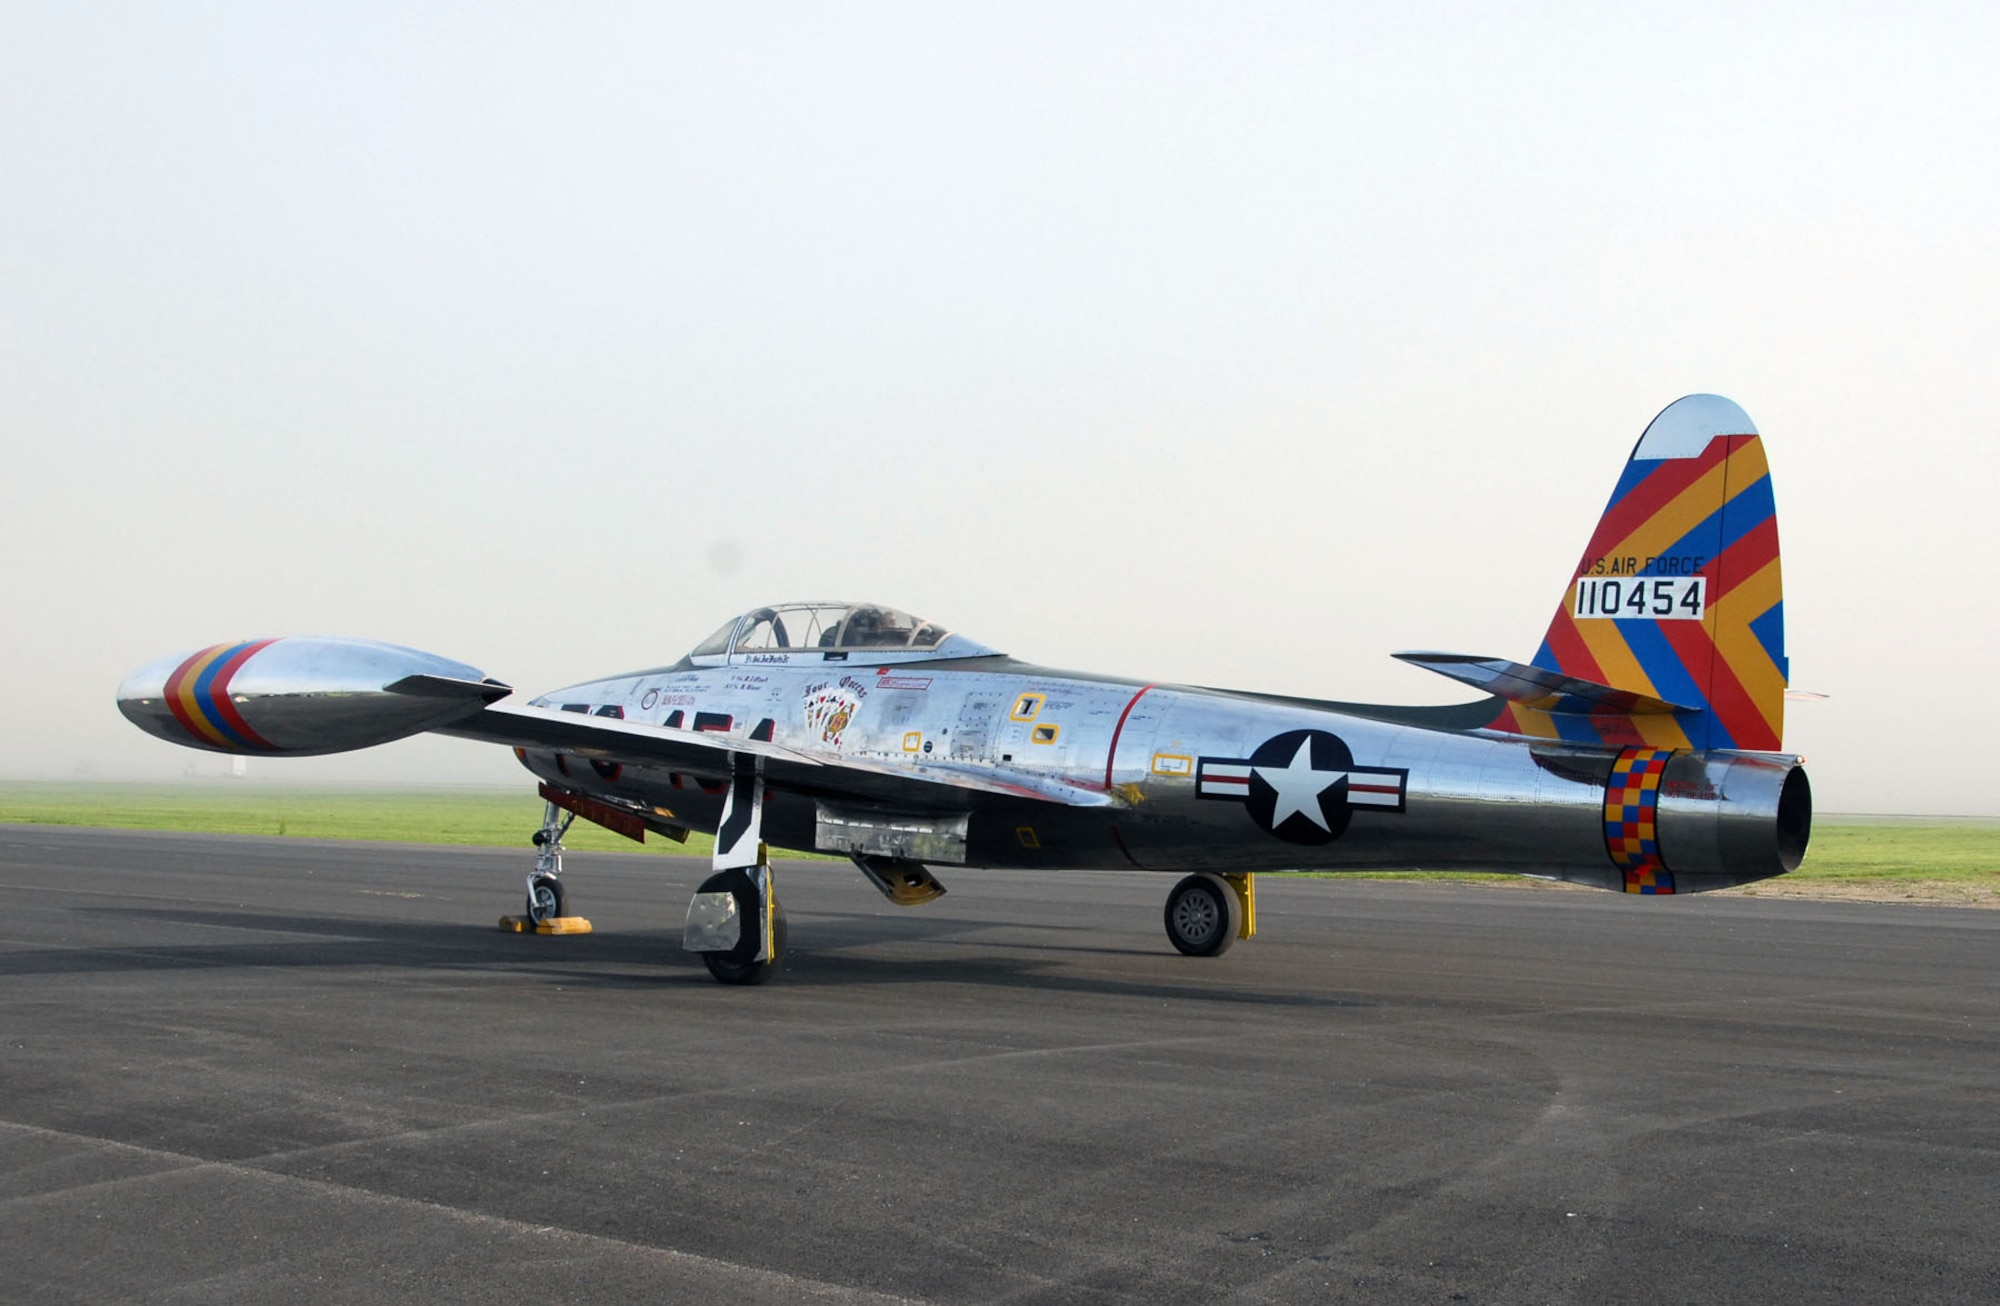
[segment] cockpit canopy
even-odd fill
[[[788,663],[843,662],[853,655],[862,660],[882,663],[989,655],[995,651],[918,617],[882,605],[827,601],[762,606],[729,621],[688,655],[696,665],[720,665],[728,663]]]

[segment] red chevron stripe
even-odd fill
[[[212,646],[198,651],[183,661],[169,677],[164,688],[165,699],[170,711],[176,720],[191,737],[205,744],[212,742],[186,710],[181,701],[181,690],[188,674],[212,650]]]
[[[1733,746],[1740,749],[1774,751],[1780,747],[1780,740],[1767,723],[1754,698],[1739,679],[1732,664],[1718,653],[1715,657],[1709,692],[1710,707],[1731,736]]]
[[[1707,600],[1712,608],[1720,599],[1780,555],[1776,517],[1774,513],[1746,533],[1711,563],[1708,572],[1712,582]]]
[[[1752,750],[1774,750],[1780,746],[1763,716],[1726,659],[1721,657],[1705,626],[1692,622],[1661,623],[1663,634],[1690,668],[1708,666],[1706,679],[1708,712],[1729,736],[1729,747]],[[1705,747],[1721,747],[1721,742],[1712,738],[1706,741]],[[1698,683],[1705,679],[1697,674]]]
[[[1556,669],[1566,674],[1605,684],[1605,676],[1581,637],[1567,603],[1563,603],[1559,608],[1546,636],[1551,651],[1556,661]],[[1690,622],[1670,624],[1696,624]]]
[[[1697,458],[1665,460],[1641,482],[1633,487],[1620,499],[1608,506],[1591,538],[1583,559],[1585,563],[1607,553],[1669,505],[1698,479],[1723,461],[1728,451],[1728,439],[1717,436]]]
[[[1660,632],[1703,697],[1700,705],[1706,708],[1706,717],[1695,717],[1695,728],[1688,731],[1691,743],[1698,748],[1716,747],[1721,745],[1708,735],[1707,725],[1720,718],[1714,693],[1713,671],[1718,661],[1714,644],[1705,622],[1676,621],[1658,623]],[[1733,729],[1733,722],[1723,720],[1724,729]]]

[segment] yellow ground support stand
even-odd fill
[[[1253,937],[1256,931],[1255,876],[1251,873],[1225,873],[1221,875],[1234,893],[1240,903],[1242,920],[1237,937],[1242,940]]]
[[[553,918],[538,923],[526,916],[505,916],[500,918],[499,927],[503,931],[549,935],[586,934],[592,931],[591,921],[581,917],[565,917]]]

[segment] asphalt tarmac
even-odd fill
[[[1159,924],[1167,876],[945,871],[951,894],[926,908],[895,909],[842,864],[779,864],[793,947],[786,975],[761,989],[719,987],[677,938],[702,862],[639,855],[571,854],[573,905],[596,929],[574,938],[501,934],[497,917],[517,909],[529,852],[0,826],[0,1299],[29,1302],[1139,1301],[1536,1302],[2000,1302],[2000,911],[1723,898],[1639,899],[1580,891],[1264,878],[1259,937],[1214,960],[1173,954]]]

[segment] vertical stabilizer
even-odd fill
[[[1716,395],[1691,395],[1666,407],[1643,432],[1578,565],[1533,663],[1541,668],[1677,704],[1686,710],[1642,715],[1562,715],[1512,704],[1495,724],[1522,733],[1590,742],[1667,748],[1779,750],[1788,663],[1785,655],[1779,545],[1773,496],[1761,438],[1741,407]]]

